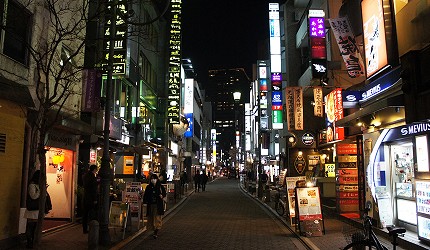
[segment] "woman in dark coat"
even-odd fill
[[[161,229],[162,223],[162,215],[164,215],[164,197],[166,197],[166,190],[158,178],[157,174],[152,174],[150,179],[150,183],[145,189],[143,200],[144,203],[147,204],[148,229],[148,230],[153,229],[154,231],[153,236],[156,240],[158,231]]]

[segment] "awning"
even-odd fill
[[[28,86],[17,83],[6,78],[0,75],[0,98],[8,100],[31,108],[35,107],[32,97],[28,88]]]
[[[401,94],[396,96],[384,98],[369,105],[364,107],[357,111],[341,119],[336,122],[336,126],[342,127],[355,126],[355,121],[365,116],[370,115],[376,112],[387,108],[394,107],[404,107],[404,96],[405,95]]]

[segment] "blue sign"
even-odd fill
[[[188,113],[184,114],[184,115],[187,120],[189,124],[189,126],[185,133],[184,132],[184,137],[187,138],[193,137],[193,114],[191,113]]]
[[[343,108],[358,108],[359,106],[359,101],[361,98],[362,91],[357,91],[343,90],[342,93],[342,100]]]
[[[418,135],[423,134],[430,133],[430,123],[428,122],[419,122],[417,123],[413,123],[394,128],[390,129],[386,136],[383,138],[383,142],[387,142],[396,140],[405,137]]]
[[[359,101],[362,102],[366,101],[380,94],[391,87],[400,79],[401,67],[399,67],[395,69],[380,77],[374,81],[367,85],[366,85],[362,91],[361,97]]]
[[[272,91],[272,105],[278,105],[276,106],[281,105],[282,107],[282,92],[280,91]]]

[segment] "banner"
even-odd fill
[[[290,130],[294,130],[295,126],[294,115],[294,96],[293,87],[287,87],[286,90],[286,111],[287,129]]]
[[[323,94],[322,87],[314,87],[313,91],[314,93],[314,116],[321,117],[323,117]]]
[[[301,87],[295,87],[294,90],[294,112],[295,130],[303,130],[303,91]]]
[[[329,19],[329,21],[341,54],[343,58],[349,77],[354,78],[360,77],[364,75],[364,63],[358,48],[355,37],[353,33],[347,16],[343,17]]]

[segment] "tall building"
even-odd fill
[[[235,134],[236,128],[243,133],[244,129],[244,103],[249,103],[249,94],[251,86],[251,81],[243,68],[237,68],[233,69],[209,70],[209,76],[208,83],[206,86],[208,98],[212,103],[213,109],[213,125],[216,130],[217,136],[217,161],[221,161],[221,164],[226,164],[231,154],[231,150],[236,146],[236,136]],[[233,92],[241,92],[241,99],[236,103],[233,97]]]

